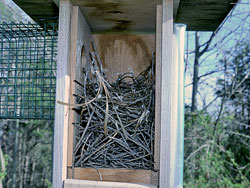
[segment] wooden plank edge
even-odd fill
[[[161,54],[162,47],[161,49],[162,42],[161,44],[162,36],[162,5],[158,5],[157,7],[156,24],[156,61],[155,68],[156,72],[156,76],[155,81],[156,79],[155,92],[155,134],[154,153],[154,162],[155,160],[154,168],[155,170],[159,170],[160,164],[160,145],[161,117],[161,81],[162,73],[161,66],[162,68],[161,61],[162,52]]]
[[[175,122],[175,106],[174,100],[176,96],[174,96],[174,92],[176,85],[174,78],[174,74],[175,74],[174,70],[173,55],[173,0],[163,0],[163,11],[162,34],[162,73],[161,88],[161,130],[160,153],[160,165],[159,180],[159,184],[160,188],[168,188],[172,187],[170,183],[173,174],[171,167],[171,149],[172,149],[171,145],[171,141],[172,128]]]
[[[157,186],[156,185],[144,184],[125,183],[117,182],[112,182],[96,181],[78,180],[68,179],[64,181],[64,188],[78,188],[82,187],[89,188],[157,188]]]
[[[152,184],[157,185],[158,183],[158,172],[155,172],[150,170],[124,169],[106,169],[102,168],[98,169],[90,168],[74,168],[74,179],[81,180],[101,181],[122,182],[133,183]],[[72,167],[68,167],[68,178],[71,179],[73,174],[73,172]]]

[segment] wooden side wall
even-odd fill
[[[72,4],[68,1],[61,1],[60,10],[59,26],[58,47],[57,70],[56,93],[56,100],[64,101],[69,103],[69,98],[70,76],[70,66],[69,62],[70,56],[70,38],[67,36],[70,36],[71,21]],[[63,182],[66,178],[67,170],[67,150],[68,134],[67,136],[68,130],[68,107],[56,103],[55,110],[54,134],[53,157],[53,187],[58,188],[62,188]]]
[[[161,128],[161,89],[162,69],[162,6],[158,4],[157,8],[156,23],[156,59],[155,78],[155,135],[154,154],[155,162],[154,169],[158,171],[160,167],[160,148]]]
[[[70,84],[70,104],[75,104],[75,99],[72,94],[77,94],[81,95],[80,90],[77,89],[74,80],[76,80],[82,83],[83,77],[83,68],[89,65],[90,59],[89,55],[90,49],[90,44],[92,40],[92,36],[90,32],[90,29],[87,22],[84,17],[79,7],[73,5],[73,10],[71,18],[71,41],[70,64],[71,75]],[[67,166],[72,166],[73,158],[73,145],[74,133],[73,122],[79,122],[79,115],[75,113],[72,109],[69,110],[68,137],[68,147]]]
[[[67,166],[72,166],[73,138],[73,127],[72,123],[78,118],[69,106],[63,104],[73,104],[74,102],[73,93],[77,93],[76,87],[73,81],[82,79],[82,69],[90,59],[87,55],[84,65],[82,59],[82,49],[84,45],[85,54],[89,54],[90,44],[92,37],[87,23],[79,8],[71,4],[69,0],[61,0],[60,7],[59,30],[58,55],[57,62],[56,104],[56,109],[54,127],[54,136],[53,159],[53,187],[58,188],[62,188],[63,185],[63,181],[67,179]]]
[[[159,184],[160,188],[173,188],[171,180],[173,179],[173,171],[171,163],[172,142],[171,138],[172,132],[172,128],[177,122],[176,117],[177,111],[176,107],[177,107],[176,99],[178,97],[175,92],[178,85],[175,79],[176,70],[175,66],[173,59],[173,0],[163,0],[162,29],[162,64],[161,71],[162,69],[161,88],[161,128],[160,151],[160,165]]]

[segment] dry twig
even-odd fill
[[[143,169],[153,169],[154,160],[153,155],[154,129],[154,113],[153,68],[153,64],[139,75],[135,77],[132,72],[119,75],[117,80],[113,83],[108,82],[103,72],[99,69],[102,65],[96,53],[91,53],[92,60],[92,64],[84,73],[85,77],[82,83],[75,81],[78,88],[82,91],[82,96],[75,95],[77,105],[70,105],[75,107],[75,111],[80,115],[80,122],[75,123],[75,130],[74,157],[74,167],[109,168],[120,168]]]

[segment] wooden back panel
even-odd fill
[[[109,80],[113,81],[117,78],[117,74],[122,73],[133,71],[135,75],[137,75],[149,66],[152,58],[152,54],[155,50],[155,35],[153,34],[122,35],[106,34],[97,34],[93,35],[94,41],[100,56],[106,73]]]

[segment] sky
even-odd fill
[[[249,42],[250,36],[250,0],[241,0],[234,9],[224,21],[220,27],[222,27],[215,36],[211,45],[212,47],[216,45],[212,50],[204,54],[201,59],[202,63],[199,70],[201,75],[210,72],[214,70],[223,70],[218,60],[225,59],[230,59],[230,54],[227,54],[224,52],[232,50],[237,43],[237,42],[242,41]],[[184,61],[187,63],[187,68],[185,84],[185,103],[189,105],[191,104],[192,88],[193,63],[194,59],[194,54],[192,53],[194,50],[194,40],[195,32],[186,32],[185,58],[188,62]],[[212,101],[215,97],[216,82],[218,78],[222,78],[223,74],[219,72],[203,78],[199,87],[198,105],[198,108],[202,108],[205,102],[207,104]],[[200,32],[200,36],[201,44],[205,43],[209,38],[213,32]]]

